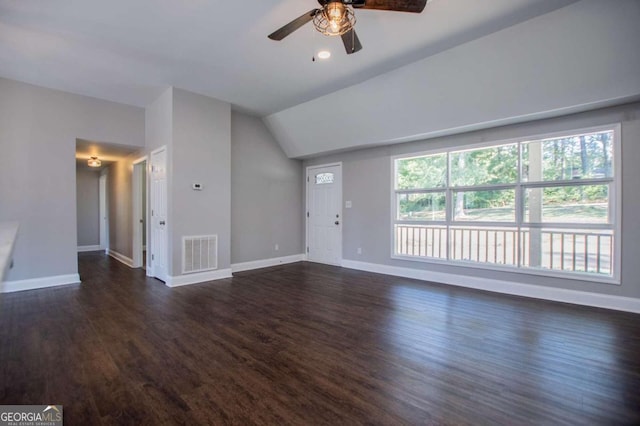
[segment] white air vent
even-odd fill
[[[217,269],[217,235],[210,235],[208,236],[193,236],[183,237],[183,264],[182,273],[190,273],[207,271]]]

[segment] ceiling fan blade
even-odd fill
[[[281,40],[301,27],[305,24],[311,21],[319,10],[320,9],[313,9],[290,22],[274,32],[267,37],[273,40],[279,41]]]
[[[427,0],[366,0],[365,5],[361,6],[354,5],[354,7],[358,7],[364,9],[370,9],[405,12],[421,13],[425,7]]]
[[[347,55],[348,54],[352,54],[357,52],[361,50],[362,46],[356,33],[353,28],[341,35]]]

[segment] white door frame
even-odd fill
[[[133,207],[132,224],[132,246],[133,250],[132,257],[132,268],[138,268],[143,266],[143,260],[142,228],[139,221],[143,219],[146,228],[146,235],[149,236],[148,227],[148,217],[142,218],[143,202],[146,207],[147,217],[149,209],[148,196],[142,201],[143,187],[143,175],[147,176],[146,182],[148,187],[148,167],[143,167],[143,162],[147,162],[148,156],[145,155],[133,161],[132,188]],[[146,267],[149,265],[144,265]]]
[[[168,150],[167,146],[163,146],[150,152],[148,158],[149,158],[147,170],[148,170],[148,182],[149,194],[148,198],[149,202],[147,212],[148,223],[147,230],[147,248],[148,246],[146,276],[155,277],[162,280],[166,280],[169,275],[169,263],[171,254],[169,251],[169,227],[167,226],[166,230],[165,253],[166,257],[165,262],[165,271],[166,276],[158,276],[154,262],[153,249],[154,245],[153,238],[153,229],[151,207],[154,205],[153,200],[154,194],[152,169],[153,155],[165,151],[165,178],[167,182],[166,189],[165,200],[167,200],[167,217],[168,215],[168,197],[169,161]]]
[[[104,170],[99,177],[99,242],[100,250],[105,250],[105,254],[108,251],[109,243],[108,212],[109,214],[107,193],[108,183],[108,173]]]
[[[304,178],[305,192],[305,210],[304,214],[305,224],[305,242],[304,257],[306,261],[308,259],[309,247],[309,200],[310,172],[310,170],[336,166],[340,168],[339,202],[340,208],[339,214],[341,223],[344,224],[343,209],[343,183],[342,162],[336,162],[327,164],[307,166]],[[339,263],[335,266],[342,266],[343,248],[343,226],[340,226],[339,238],[340,258]]]

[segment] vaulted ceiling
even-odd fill
[[[210,0],[109,0],[70,0],[28,1],[0,0],[0,76],[52,88],[143,107],[149,105],[167,86],[174,86],[230,102],[236,109],[262,116],[276,112],[349,86],[372,77],[570,4],[576,0],[430,0],[422,14],[358,10],[356,28],[365,49],[353,55],[346,55],[340,39],[322,36],[309,24],[280,42],[269,40],[267,35],[295,17],[318,6],[316,0],[252,0],[232,1]],[[329,49],[333,56],[327,61],[311,61],[319,49]]]

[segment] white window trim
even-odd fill
[[[565,130],[548,133],[534,134],[516,138],[489,141],[478,143],[396,155],[390,157],[391,188],[390,247],[391,259],[495,271],[617,285],[621,285],[622,196],[621,123],[614,123],[606,125],[575,129],[569,128]],[[447,186],[440,188],[413,190],[396,190],[397,178],[395,163],[397,159],[407,159],[431,155],[496,146],[569,136],[613,130],[613,162],[614,178],[582,179],[579,184],[609,184],[611,189],[609,196],[609,214],[614,221],[612,225],[579,224],[582,229],[611,229],[614,234],[614,242],[611,278],[583,272],[549,270],[457,260],[401,255],[396,254],[395,224],[441,225],[446,227],[470,224],[488,226],[537,228],[544,227],[557,229],[561,228],[576,229],[573,225],[548,223],[526,223],[521,210],[522,204],[518,199],[524,187],[542,187],[578,184],[577,181],[521,182],[520,154],[518,158],[518,180],[516,184],[492,184],[474,187],[455,187],[477,190],[485,189],[516,188],[516,222],[454,222],[450,216],[450,197],[447,196],[446,221],[397,221],[396,193],[411,193],[448,192],[452,190],[448,175]],[[518,264],[520,263],[520,243],[517,248]],[[447,236],[446,250],[449,257],[449,236]],[[447,159],[447,173],[450,173],[449,157]]]

